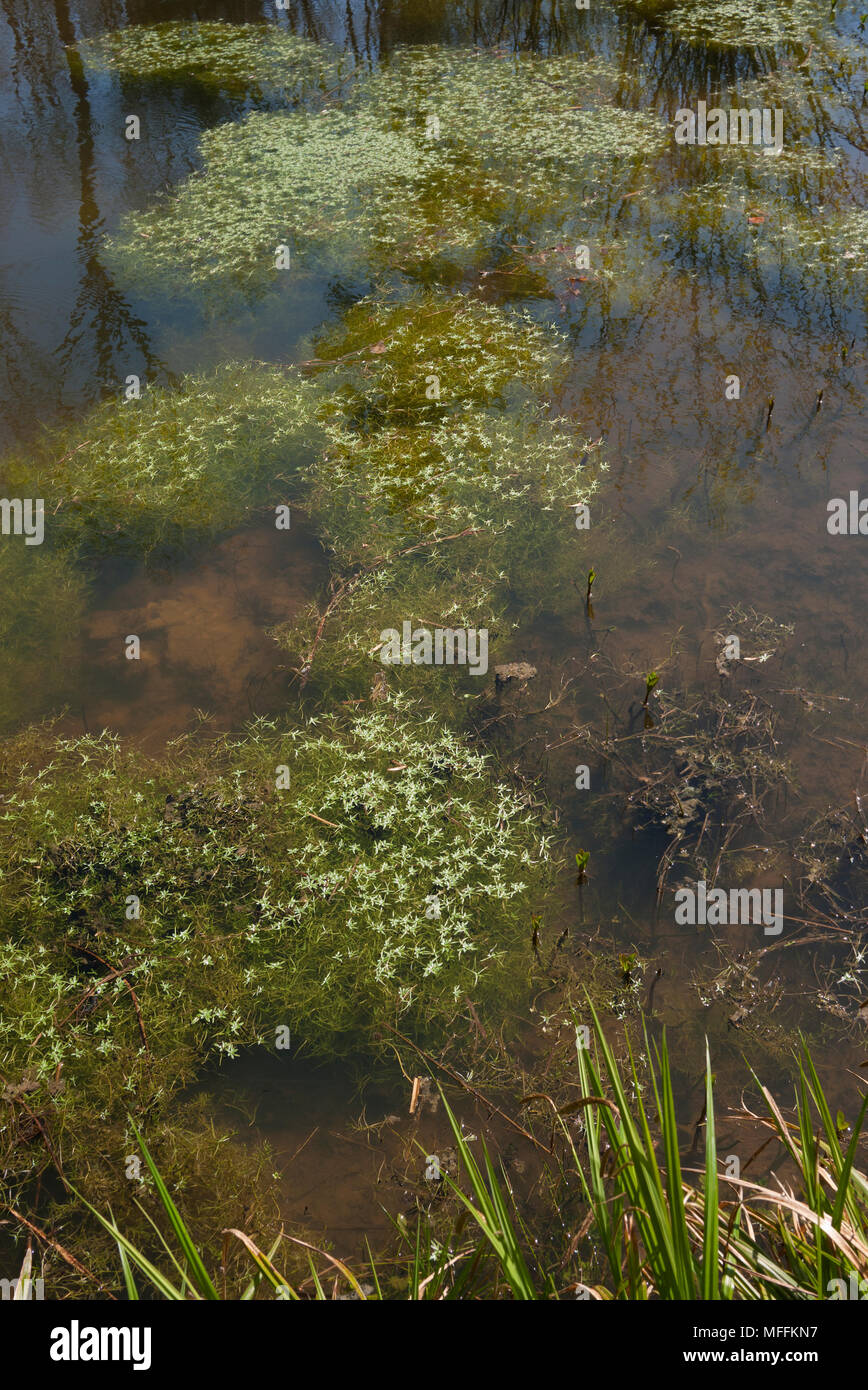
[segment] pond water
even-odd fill
[[[433,45],[593,61],[604,105],[644,113],[660,140],[610,163],[605,151],[574,149],[577,193],[569,216],[552,203],[489,214],[484,247],[401,262],[401,275],[505,309],[519,308],[566,340],[569,366],[547,396],[547,413],[573,423],[605,456],[585,531],[563,520],[575,549],[573,582],[544,582],[532,605],[515,596],[494,660],[530,663],[536,674],[473,694],[460,713],[506,774],[535,778],[565,837],[567,856],[590,851],[586,884],[565,868],[548,908],[540,978],[509,1015],[519,1023],[522,1073],[533,1078],[574,1041],[565,990],[596,962],[615,1015],[635,1017],[641,1001],[654,1036],[668,1029],[688,1152],[702,1103],[703,1037],[710,1037],[720,1096],[722,1153],[750,1146],[743,1127],[725,1116],[747,1081],[746,1054],[768,1084],[787,1090],[795,1032],[806,1030],[832,1104],[852,1112],[864,1050],[860,1003],[868,994],[859,941],[866,920],[859,869],[868,677],[866,536],[829,534],[828,500],[864,494],[865,272],[865,27],[857,4],[783,6],[806,22],[785,42],[746,47],[691,34],[691,10],[591,0],[587,12],[565,2],[288,3],[160,4],[158,19],[268,23],[343,53],[342,83],[386,72],[404,45]],[[107,31],[156,21],[149,4],[83,0],[36,8],[2,0],[0,30],[0,203],[0,444],[4,455],[28,454],[51,426],[73,427],[135,375],[154,388],[239,360],[281,364],[309,361],[357,298],[394,287],[400,273],[341,249],[251,296],[230,290],[219,303],[140,283],[105,250],[127,223],[202,168],[201,136],[254,110],[281,111],[281,95],[180,79],[150,80],[80,62],[73,46]],[[18,614],[35,639],[2,715],[7,735],[35,716],[57,715],[67,736],[109,728],[154,754],[191,729],[235,730],[300,698],[287,654],[269,634],[325,595],[329,548],[300,508],[287,538],[256,508],[235,526],[162,552],[88,556],[80,623],[73,632],[54,604]],[[389,1238],[388,1213],[412,1209],[420,1183],[420,1150],[446,1152],[450,1131],[434,1107],[409,1117],[410,1076],[306,1059],[305,1051],[285,1060],[251,1050],[206,1081],[221,1111],[274,1144],[287,1219],[332,1238],[345,1256]],[[714,929],[675,923],[672,890],[707,867],[726,888],[782,888],[785,920],[779,937],[750,924]],[[674,112],[698,104],[784,109],[783,153],[679,145],[672,138]],[[454,1087],[455,1106],[467,1128],[488,1132],[520,1187],[535,1155],[492,1111]],[[804,896],[811,854],[842,808],[856,827],[831,850],[835,898]],[[728,793],[725,817],[670,819],[684,786]],[[453,1026],[450,1057],[468,1073],[478,1064],[476,1024],[466,1013],[467,1048]],[[436,84],[425,95],[425,112],[454,112]],[[143,113],[144,139],[124,140],[127,113]],[[124,660],[127,633],[142,638],[142,661]],[[720,658],[731,633],[742,640],[739,662]],[[544,579],[551,557],[541,551],[532,564]],[[575,244],[589,245],[589,265],[577,264]],[[317,91],[313,110],[339,99]],[[643,706],[649,671],[660,679]]]

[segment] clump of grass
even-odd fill
[[[42,546],[26,547],[23,537],[0,538],[0,727],[4,732],[24,719],[35,719],[46,713],[65,692],[69,675],[76,662],[76,641],[86,597],[87,582],[68,557],[49,548],[47,540]],[[46,514],[46,528],[51,528],[52,518]]]
[[[94,70],[117,73],[126,78],[152,82],[192,82],[234,95],[270,93],[288,100],[335,85],[341,64],[337,51],[273,25],[172,21],[153,25],[137,25],[106,33],[78,44],[78,50],[85,63]]]
[[[137,400],[108,399],[71,427],[45,435],[29,452],[5,459],[3,466],[8,486],[20,495],[44,497],[47,528],[67,543],[111,550],[130,548],[140,551],[241,526],[252,508],[271,500],[286,502],[293,493],[297,473],[321,435],[315,423],[315,388],[285,370],[254,363],[225,365],[211,374],[186,376],[176,389],[153,386]]]
[[[863,1278],[868,1264],[868,1181],[855,1165],[868,1099],[863,1101],[845,1149],[841,1142],[810,1055],[804,1049],[799,1064],[796,1125],[788,1123],[771,1094],[759,1083],[770,1117],[765,1124],[787,1149],[799,1175],[801,1192],[718,1175],[712,1066],[706,1049],[704,1124],[705,1168],[702,1188],[685,1179],[679,1149],[674,1095],[665,1038],[651,1065],[651,1105],[642,1101],[639,1071],[631,1056],[630,1072],[622,1072],[594,1012],[594,1025],[601,1066],[581,1047],[577,1051],[585,1111],[586,1156],[573,1151],[608,1269],[608,1287],[616,1298],[710,1299],[829,1298],[833,1279]],[[619,1162],[610,1173],[605,1150],[619,1155]],[[722,1196],[723,1181],[735,1189],[734,1200]],[[652,1127],[663,1143],[659,1156]],[[815,1112],[821,1127],[814,1133]]]
[[[568,1155],[555,1184],[555,1209],[560,1218],[574,1207],[570,1170],[578,1176],[589,1211],[565,1253],[555,1252],[553,1265],[523,1220],[509,1178],[494,1165],[483,1140],[480,1162],[444,1097],[444,1104],[456,1146],[458,1173],[444,1182],[460,1213],[447,1242],[435,1239],[430,1218],[419,1218],[415,1240],[404,1231],[405,1253],[399,1275],[386,1278],[375,1260],[358,1276],[345,1263],[295,1236],[287,1239],[308,1252],[309,1278],[291,1283],[281,1269],[285,1258],[280,1235],[266,1252],[242,1229],[224,1229],[224,1268],[230,1244],[238,1240],[250,1259],[236,1296],[253,1299],[260,1290],[280,1298],[321,1300],[343,1288],[359,1299],[391,1297],[433,1300],[479,1297],[525,1301],[572,1299],[750,1301],[848,1298],[868,1271],[868,1179],[857,1165],[868,1096],[850,1127],[843,1116],[833,1118],[809,1052],[802,1049],[794,1122],[788,1120],[770,1092],[758,1082],[768,1117],[756,1117],[785,1148],[798,1176],[798,1187],[771,1186],[719,1173],[713,1076],[706,1046],[703,1116],[705,1166],[698,1183],[682,1161],[666,1036],[653,1053],[646,1035],[650,1100],[644,1100],[646,1070],[630,1056],[629,1069],[620,1065],[592,1009],[597,1058],[577,1047],[581,1097],[560,1108],[543,1093],[528,1100],[549,1100]],[[162,1253],[159,1266],[133,1241],[123,1225],[89,1207],[116,1243],[128,1297],[139,1298],[139,1286],[170,1300],[226,1298],[224,1274],[222,1290],[140,1134],[133,1128],[163,1211]],[[468,1217],[479,1236],[474,1240],[466,1231]]]

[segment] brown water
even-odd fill
[[[660,844],[652,835],[600,835],[597,803],[574,790],[575,765],[590,763],[594,788],[604,773],[582,729],[601,725],[605,692],[619,734],[627,733],[642,695],[641,673],[657,668],[666,688],[719,689],[717,632],[736,603],[795,629],[767,665],[729,678],[737,689],[749,684],[777,712],[781,754],[792,762],[795,785],[775,803],[762,832],[769,865],[749,886],[787,886],[787,911],[794,916],[792,846],[811,820],[865,792],[867,659],[865,538],[828,536],[825,501],[864,486],[865,292],[823,273],[761,275],[701,234],[692,245],[667,241],[667,221],[639,195],[597,215],[600,246],[632,222],[649,238],[641,293],[598,292],[593,282],[570,294],[555,274],[544,296],[510,273],[466,282],[496,302],[526,302],[570,335],[574,368],[554,407],[580,420],[589,438],[604,437],[612,467],[595,502],[593,531],[578,543],[576,600],[522,628],[510,656],[539,668],[525,693],[503,697],[516,717],[489,726],[483,735],[506,763],[539,774],[574,848],[592,849],[592,875],[580,902],[566,893],[560,921],[571,930],[559,958],[581,970],[583,943],[596,939],[618,992],[617,952],[636,949],[654,988],[653,1027],[667,1026],[676,1064],[687,1146],[700,1108],[701,1037],[712,1037],[720,1083],[734,1104],[745,1075],[735,993],[712,993],[709,982],[755,954],[750,1013],[769,1034],[765,1080],[782,1084],[792,1072],[781,1051],[783,1031],[809,1021],[832,1104],[851,1110],[864,1045],[856,1005],[868,992],[860,962],[837,992],[839,1014],[816,1007],[820,984],[835,962],[821,931],[758,944],[755,928],[731,928],[723,941],[657,911],[656,876]],[[154,21],[153,6],[109,1],[38,7],[3,0],[0,27],[0,207],[0,445],[24,445],[42,426],[79,415],[137,371],[154,383],[237,356],[292,362],[307,335],[368,286],[308,280],[216,325],[180,303],[135,300],[103,268],[100,246],[120,218],[193,170],[200,131],[242,113],[243,104],[175,86],[147,90],[151,138],[133,155],[118,138],[129,90],[115,79],[87,77],[68,62],[64,45],[122,24]],[[281,706],[287,681],[266,628],[293,617],[323,586],[327,565],[315,539],[293,521],[291,552],[255,519],[249,527],[164,568],[107,564],[99,571],[64,700],[68,730],[112,728],[154,750],[203,719],[226,729]],[[351,1068],[250,1056],[227,1068],[219,1083],[223,1104],[238,1094],[255,1130],[270,1137],[285,1168],[286,1218],[330,1233],[344,1254],[388,1233],[384,1213],[413,1210],[424,1154],[451,1147],[442,1113],[408,1114],[411,1077],[360,1084]],[[595,4],[579,31],[569,4],[330,3],[314,0],[279,19],[298,32],[344,45],[361,64],[379,63],[400,43],[437,41],[600,53],[623,64],[623,102],[668,114],[723,84],[812,61],[797,47],[733,57],[679,43],[626,10]],[[863,196],[866,106],[843,81],[801,114],[819,147],[841,149],[842,168],[827,192],[844,203]],[[543,1059],[572,1044],[557,990],[541,984],[535,1010],[525,1016],[528,1058]],[[483,1126],[517,1169],[533,1161],[523,1140],[455,1088],[457,1109],[468,1128]],[[158,18],[272,18],[269,5],[160,5]],[[810,210],[823,200],[822,176],[793,174],[793,198]],[[123,662],[122,641],[132,631],[145,638],[141,663]],[[843,36],[858,33],[858,10],[839,5],[836,23]],[[742,378],[742,401],[724,400],[724,379],[733,370]],[[721,1119],[721,1143],[745,1145],[736,1120]],[[760,178],[751,235],[767,236]],[[589,567],[598,571],[590,620],[583,597]],[[566,679],[573,682],[556,708],[534,715]]]

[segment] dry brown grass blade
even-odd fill
[[[236,1228],[224,1228],[223,1235],[227,1237],[234,1236],[242,1243],[251,1255],[258,1267],[266,1274],[271,1276],[278,1286],[286,1285],[286,1281],[267,1256],[259,1248],[253,1240],[244,1232]],[[224,1241],[224,1266],[226,1261],[227,1242]]]
[[[3,1204],[3,1208],[8,1211],[19,1222],[59,1255],[69,1266],[92,1282],[96,1284],[102,1294],[109,1300],[116,1301],[114,1295],[105,1289],[97,1277],[60,1244],[9,1204]]]
[[[868,1266],[868,1246],[848,1224],[843,1222],[839,1231],[834,1227],[828,1217],[820,1217],[806,1204],[781,1191],[777,1191],[756,1183],[733,1177],[722,1177],[721,1180],[755,1194],[755,1200],[771,1202],[778,1207],[783,1207],[792,1212],[809,1224],[818,1228],[841,1252],[855,1267]]]
[[[367,1296],[362,1289],[357,1279],[343,1262],[315,1246],[299,1238],[284,1233],[284,1238],[320,1256],[328,1261],[345,1277],[356,1292],[361,1300],[367,1301]]]
[[[462,1259],[466,1258],[469,1252],[463,1251],[450,1259],[442,1269],[434,1272],[421,1281],[418,1287],[417,1299],[422,1299],[425,1288],[439,1275],[450,1269]]]

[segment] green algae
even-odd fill
[[[236,95],[266,92],[292,99],[333,86],[341,68],[340,54],[335,50],[272,25],[174,21],[153,25],[138,25],[106,33],[78,44],[78,52],[88,67],[145,82],[190,82]]]
[[[65,543],[112,550],[130,548],[142,553],[156,545],[177,543],[241,525],[252,509],[268,500],[285,503],[293,491],[295,475],[320,437],[314,423],[314,388],[286,371],[254,362],[225,365],[213,373],[184,377],[176,389],[156,386],[146,389],[139,400],[108,399],[72,427],[50,433],[28,452],[5,459],[3,466],[8,485],[21,495],[44,497],[48,528]]]

